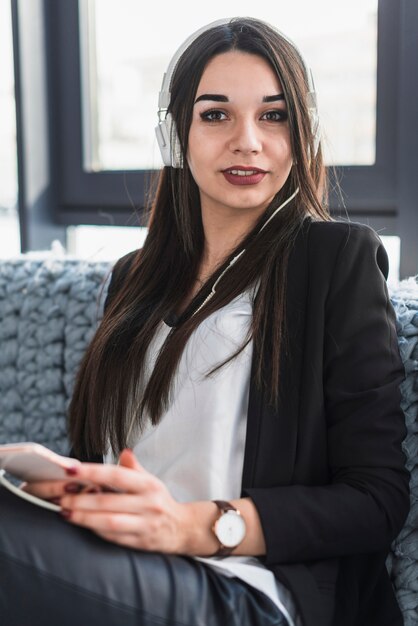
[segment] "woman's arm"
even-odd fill
[[[357,225],[331,225],[327,228],[329,239],[338,237],[340,241],[338,257],[330,260],[333,273],[324,310],[325,333],[323,382],[327,433],[327,460],[330,470],[330,484],[314,486],[300,484],[265,489],[253,488],[245,490],[257,507],[264,533],[267,563],[302,562],[389,549],[390,544],[400,531],[409,509],[409,478],[401,445],[406,433],[404,416],[400,406],[399,386],[403,379],[404,372],[398,349],[394,314],[386,289],[387,255],[379,239],[371,229]],[[315,253],[327,255],[327,237],[315,242]]]
[[[75,466],[70,473],[72,480],[67,485],[62,482],[47,482],[27,485],[26,490],[46,499],[58,499],[63,510],[63,516],[70,522],[90,529],[103,538],[118,544],[137,549],[200,556],[210,556],[217,552],[220,545],[211,529],[219,515],[218,507],[211,501],[180,503],[174,500],[165,486],[160,480],[141,467],[132,451],[124,450],[121,455],[119,465],[85,463]],[[247,530],[245,538],[233,554],[261,555],[266,551],[260,521],[254,505],[248,497],[231,501],[240,511],[245,520]],[[67,493],[66,488],[75,492],[86,483],[92,483],[106,490],[94,493]],[[120,492],[115,494],[108,491],[109,486]]]

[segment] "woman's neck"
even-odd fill
[[[213,211],[205,211],[202,207],[202,219],[204,234],[204,249],[198,275],[196,278],[204,281],[218,268],[252,229],[259,216],[252,213],[232,214],[226,215],[217,213]]]

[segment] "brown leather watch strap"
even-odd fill
[[[230,503],[226,501],[218,500],[213,500],[213,501],[218,507],[222,513],[232,510],[236,511],[237,509]]]

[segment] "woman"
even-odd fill
[[[386,289],[387,257],[378,237],[368,227],[331,221],[326,206],[326,188],[314,94],[309,73],[296,48],[284,36],[258,20],[236,18],[204,29],[171,64],[160,98],[158,135],[166,166],[161,173],[144,249],[123,258],[114,267],[104,318],[81,364],[70,409],[70,435],[75,455],[87,462],[73,468],[70,482],[33,484],[26,489],[60,503],[65,522],[19,502],[31,518],[30,537],[15,545],[22,514],[2,494],[3,528],[0,595],[10,625],[19,613],[19,624],[65,624],[77,619],[85,623],[122,624],[284,624],[312,626],[401,626],[402,620],[385,567],[385,557],[408,512],[408,478],[400,445],[405,433],[398,388],[403,376],[392,311]],[[94,493],[80,492],[86,480],[98,485]],[[17,602],[25,590],[28,609]],[[51,545],[47,555],[41,548],[48,537]]]

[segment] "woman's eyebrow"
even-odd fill
[[[230,102],[227,96],[219,94],[202,94],[196,99],[194,104],[200,101]],[[284,93],[277,94],[268,96],[264,96],[262,100],[263,103],[268,103],[277,101],[284,100]]]
[[[280,93],[280,94],[268,96],[264,96],[262,101],[264,102],[262,103],[268,103],[277,101],[284,100],[284,93]]]
[[[218,94],[203,94],[195,100],[195,104],[200,101],[207,100],[219,102],[227,102],[229,101],[227,96]]]

